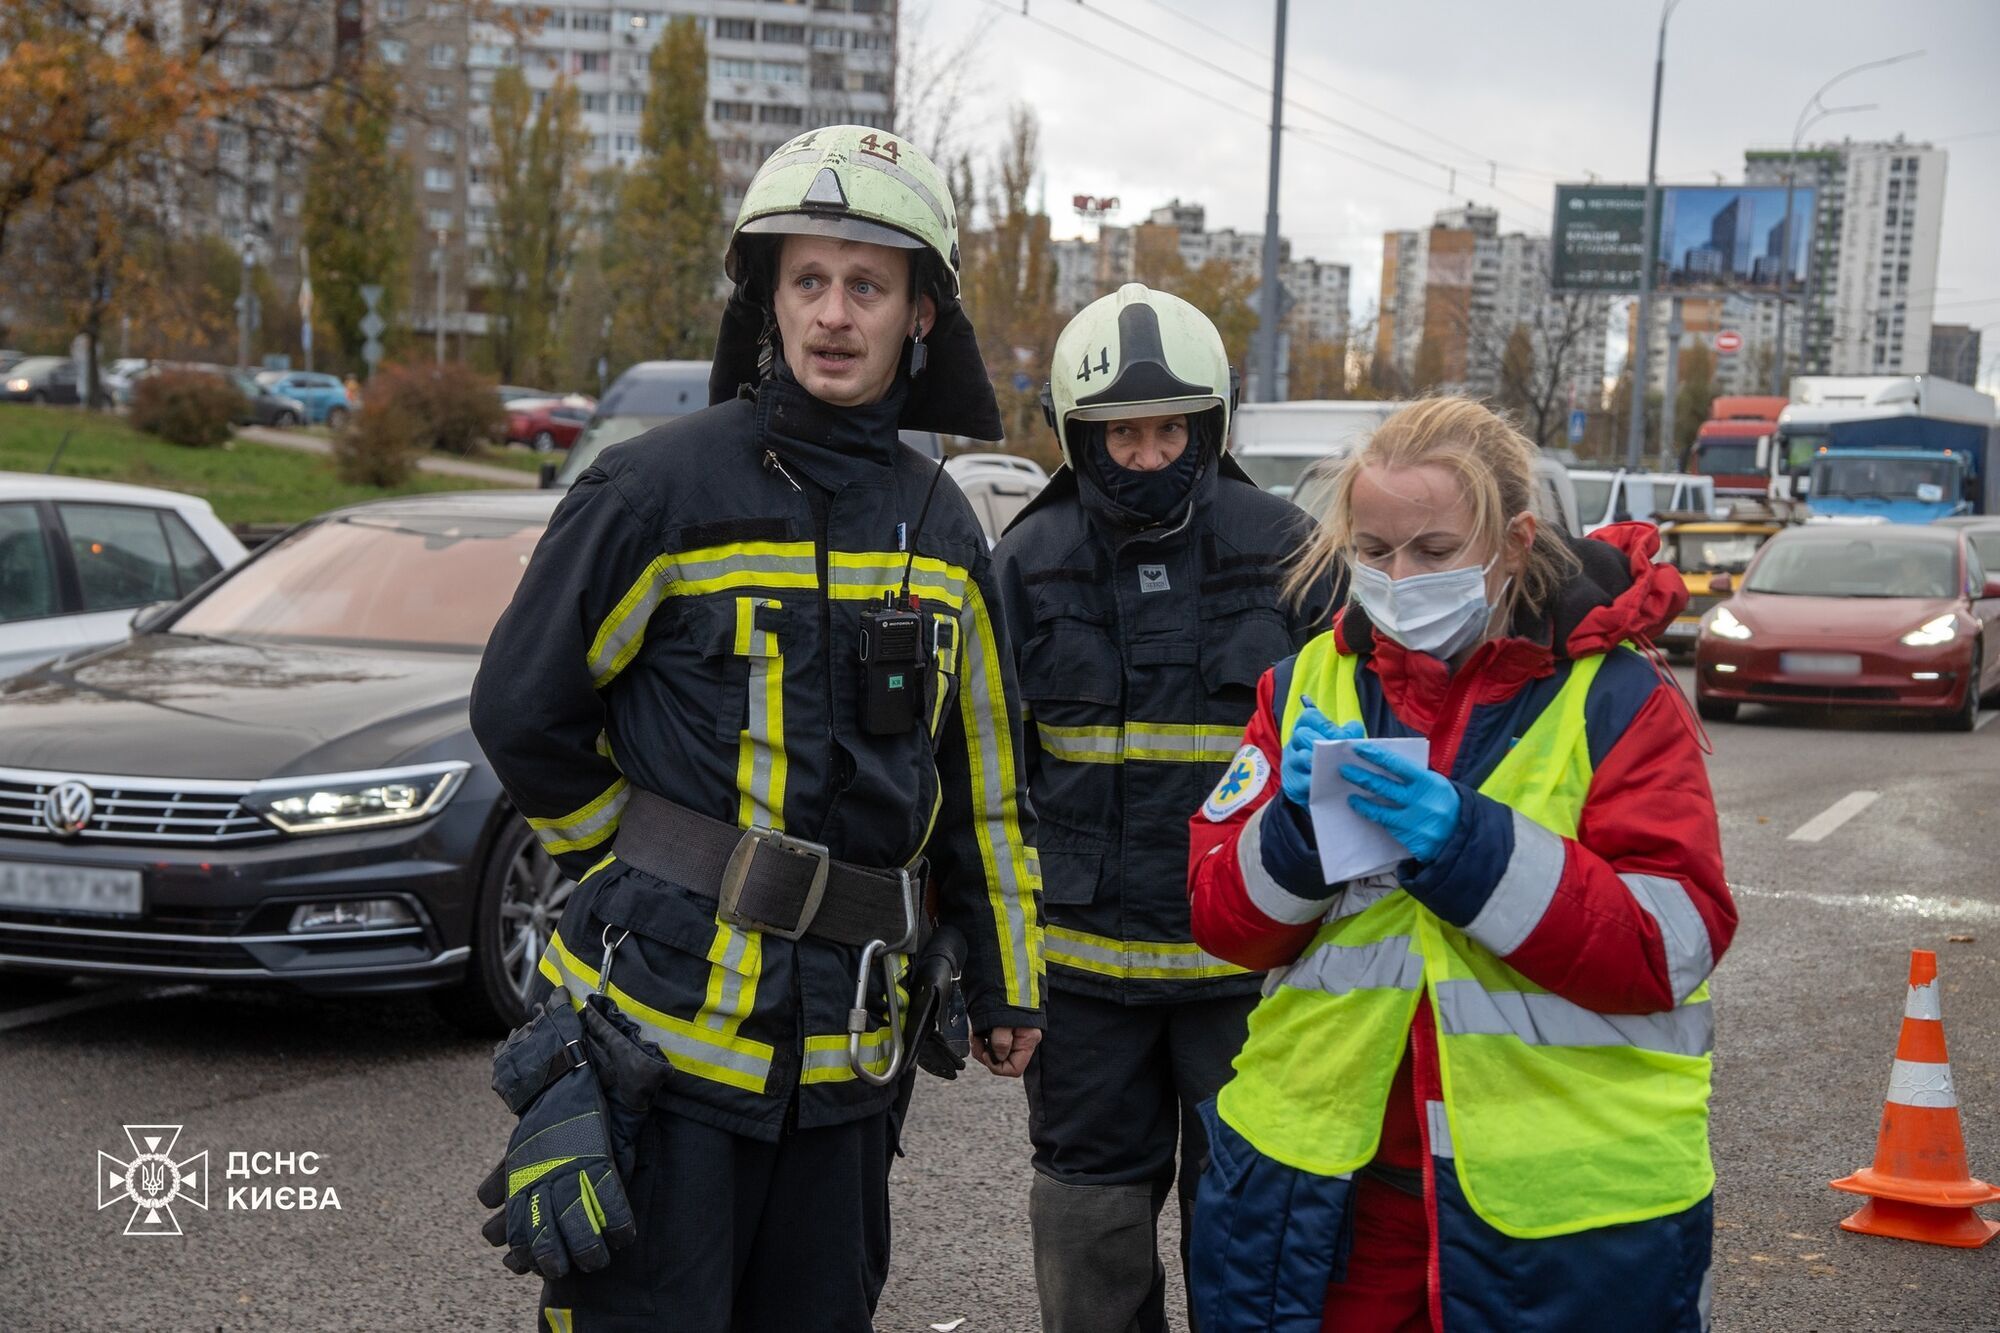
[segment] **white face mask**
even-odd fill
[[[1448,659],[1476,641],[1485,629],[1495,609],[1486,596],[1486,577],[1495,562],[1392,579],[1387,573],[1356,561],[1349,566],[1353,594],[1375,628],[1405,648]]]

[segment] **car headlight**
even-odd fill
[[[1708,625],[1709,630],[1720,637],[1732,640],[1749,640],[1752,636],[1752,631],[1732,614],[1725,604],[1716,608]]]
[[[1947,613],[1936,617],[1902,636],[1900,642],[1910,646],[1935,646],[1949,642],[1957,636],[1956,614]]]
[[[28,392],[32,386],[30,381],[23,377],[7,381],[7,389],[12,392]]]
[[[243,798],[243,805],[288,835],[351,830],[417,822],[438,813],[458,790],[470,765],[454,761],[411,768],[302,778],[275,779],[259,785]]]

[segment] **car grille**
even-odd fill
[[[170,779],[137,779],[0,769],[0,835],[66,841],[190,845],[224,845],[277,839],[277,831],[242,806],[241,799],[251,785],[200,781],[174,785]],[[73,778],[91,788],[92,811],[82,831],[70,837],[60,837],[43,822],[45,799],[52,788]]]

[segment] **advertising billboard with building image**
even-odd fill
[[[1658,245],[1655,253],[1654,290],[1667,294],[1776,293],[1782,286],[1793,293],[1805,289],[1816,192],[1807,186],[1792,189],[1790,234],[1787,238],[1786,191],[1783,186],[1663,186],[1656,189]],[[1636,292],[1639,288],[1645,196],[1643,186],[1558,186],[1553,234],[1553,286],[1558,290],[1616,293]]]

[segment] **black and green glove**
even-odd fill
[[[596,995],[581,1013],[560,990],[495,1052],[493,1087],[519,1118],[503,1161],[479,1188],[479,1201],[497,1211],[482,1228],[488,1243],[508,1247],[502,1261],[515,1273],[535,1271],[548,1278],[601,1269],[610,1262],[612,1251],[632,1242],[637,1230],[624,1186],[638,1125],[669,1069],[657,1047],[641,1041],[632,1025]],[[605,1083],[616,1094],[607,1102]]]

